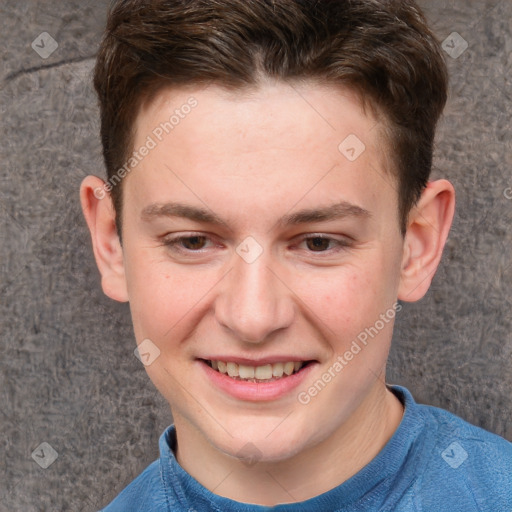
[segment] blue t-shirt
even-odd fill
[[[176,433],[173,424],[164,431],[159,440],[160,458],[149,466],[105,508],[103,512],[201,512],[206,511],[229,512],[261,512],[270,510],[312,512],[512,512],[512,443],[498,436],[468,423],[447,411],[435,407],[417,404],[408,390],[400,386],[388,386],[406,407],[399,426],[391,438],[375,458],[349,479],[331,490],[306,501],[269,507],[242,503],[216,495],[208,490],[186,472],[178,463],[174,455]]]

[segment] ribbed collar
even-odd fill
[[[175,458],[174,451],[176,444],[176,431],[174,425],[169,426],[162,434],[159,441],[161,478],[171,509],[179,504],[185,510],[212,510],[220,512],[261,512],[271,510],[286,512],[335,512],[364,498],[364,496],[375,491],[381,496],[386,496],[391,492],[400,494],[401,489],[404,493],[411,483],[403,477],[405,471],[401,471],[405,465],[413,464],[418,472],[422,460],[421,451],[422,447],[426,448],[425,443],[413,444],[418,436],[426,430],[424,426],[426,419],[423,412],[407,389],[401,386],[387,386],[404,404],[404,414],[396,431],[376,457],[352,477],[333,489],[306,501],[269,507],[242,503],[216,495],[204,487],[181,467]]]

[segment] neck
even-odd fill
[[[240,502],[269,506],[304,501],[334,488],[353,476],[373,459],[390,439],[400,423],[403,413],[403,406],[393,393],[379,379],[376,384],[348,420],[343,424],[328,438],[288,459],[276,462],[260,462],[250,467],[213,447],[200,433],[185,422],[175,418],[178,446],[176,457],[180,465],[201,484],[215,494]]]

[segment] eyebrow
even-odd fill
[[[318,208],[305,209],[286,215],[277,220],[277,224],[283,227],[291,226],[309,223],[322,222],[341,219],[349,217],[356,217],[367,218],[371,217],[371,213],[367,210],[361,207],[345,201],[342,201],[334,204]],[[189,205],[182,203],[171,202],[163,204],[152,204],[144,208],[141,213],[141,217],[143,221],[150,221],[155,218],[162,217],[176,217],[185,218],[193,221],[212,224],[223,225],[227,225],[226,222],[214,213],[203,208]]]
[[[294,213],[283,216],[278,222],[281,226],[287,226],[335,220],[351,217],[359,217],[368,218],[372,216],[369,211],[361,207],[345,201],[342,201],[335,204],[317,208],[300,210]]]

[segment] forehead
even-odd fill
[[[193,144],[202,139],[201,152],[190,153],[189,157],[199,156],[216,150],[221,145],[247,151],[264,149],[279,145],[300,146],[305,142],[310,146],[321,144],[324,150],[349,151],[346,155],[350,157],[350,144],[339,146],[351,134],[349,141],[362,141],[358,146],[372,149],[378,145],[379,166],[389,169],[389,145],[385,134],[382,114],[377,117],[370,101],[365,109],[360,95],[348,88],[330,85],[312,80],[304,82],[287,82],[266,80],[258,85],[232,90],[216,85],[201,87],[164,88],[155,93],[141,108],[135,122],[135,147],[149,134],[157,138],[159,142],[179,144],[183,142]],[[215,140],[215,145],[209,142]]]
[[[177,187],[187,188],[186,182],[194,187],[186,193],[197,202],[198,193],[228,200],[233,207],[244,208],[246,198],[256,194],[268,198],[269,204],[286,197],[315,201],[324,197],[331,202],[337,199],[341,191],[369,204],[377,192],[369,182],[383,180],[391,182],[386,148],[381,124],[368,109],[364,109],[357,94],[351,91],[313,83],[290,83],[276,82],[242,90],[229,90],[216,86],[161,90],[140,112],[136,122],[135,150],[151,139],[155,146],[128,178],[139,199],[164,203],[166,194]],[[233,197],[233,189],[239,197]]]

